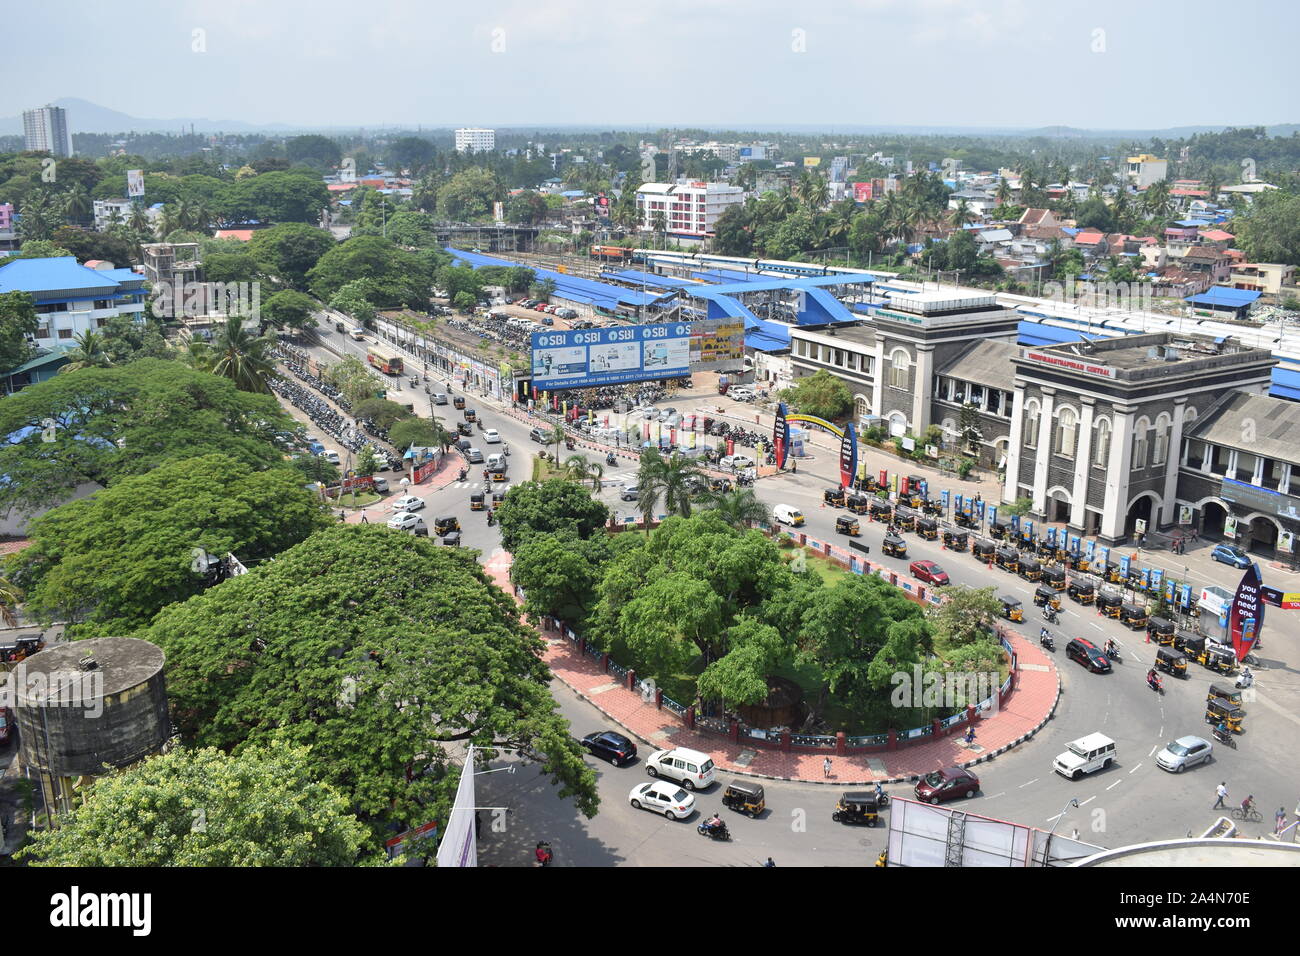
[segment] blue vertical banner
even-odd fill
[[[1013,532],[1018,532],[1020,525],[1020,517],[1014,514],[1011,519],[1011,528]]]
[[[996,522],[997,516],[997,510],[995,506],[988,509],[988,520],[990,527]]]
[[[1055,548],[1056,546],[1057,528],[1050,528],[1047,533],[1047,543],[1049,547]]]
[[[923,479],[922,479],[920,483],[920,492],[922,496],[928,500],[928,481]],[[848,427],[852,427],[851,425]]]
[[[1110,548],[1107,546],[1100,546],[1098,550],[1098,561],[1104,571],[1109,562],[1109,556]]]
[[[1069,538],[1069,551],[1076,555],[1080,553],[1081,540],[1079,536],[1074,535]]]
[[[1165,592],[1164,596],[1166,601],[1173,604],[1176,600],[1176,582],[1171,579],[1165,581]]]
[[[1122,555],[1120,559],[1120,572],[1123,577],[1127,578],[1129,572],[1130,560],[1130,556],[1126,555]]]
[[[950,493],[948,489],[943,489],[940,494],[943,509],[946,513],[949,509],[950,499]]]
[[[1085,557],[1091,562],[1094,556],[1096,547],[1096,542],[1090,538],[1086,543]]]
[[[1151,578],[1151,570],[1143,568],[1141,572],[1141,589],[1144,593],[1150,591],[1152,583]]]
[[[975,507],[976,513],[980,520],[983,520],[985,512],[985,503],[982,499],[975,502]]]
[[[1192,602],[1192,587],[1190,583],[1184,583],[1182,587],[1182,604],[1184,608],[1190,609]]]
[[[958,494],[955,497],[955,510],[960,513],[963,509],[965,499],[962,495]]]
[[[1024,536],[1027,538],[1032,538],[1034,525],[1032,521],[1025,521]]]
[[[1160,593],[1163,585],[1163,570],[1156,569],[1151,571],[1150,576],[1150,590],[1154,593]]]

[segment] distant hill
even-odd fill
[[[33,104],[33,106],[52,105],[66,109],[69,129],[73,133],[97,133],[108,134],[130,132],[158,132],[173,133],[188,132],[192,124],[196,131],[211,132],[217,131],[238,133],[277,132],[291,128],[283,124],[261,126],[237,120],[215,121],[203,118],[152,119],[135,117],[79,98],[59,98],[50,103]],[[22,118],[20,113],[16,116],[0,118],[0,135],[22,135]]]

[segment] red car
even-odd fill
[[[950,584],[949,576],[936,562],[928,560],[917,560],[910,565],[909,571],[912,576],[919,581],[933,584],[939,586],[945,586]]]
[[[533,307],[535,311],[544,312],[546,308],[546,303],[540,303]]]
[[[974,773],[959,767],[950,767],[926,775],[916,784],[915,793],[919,800],[933,804],[963,797],[971,799],[980,789],[980,781]]]

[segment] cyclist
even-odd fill
[[[1255,809],[1255,805],[1253,795],[1248,795],[1248,797],[1243,800],[1240,808],[1243,816],[1246,816]]]

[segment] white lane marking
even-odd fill
[[[1129,771],[1130,775],[1138,770],[1144,764],[1141,762]]]
[[[1117,780],[1105,789],[1107,792],[1119,785],[1123,782],[1121,777],[1121,779]]]
[[[1157,743],[1151,749],[1148,754],[1149,757],[1153,755],[1159,747],[1161,745]]]
[[[1006,790],[998,793],[991,796],[988,796],[983,799],[987,800],[993,799],[999,797],[1006,794]]]
[[[1081,808],[1096,799],[1096,794],[1086,800],[1080,802],[1079,807]]]
[[[1039,778],[1034,778],[1034,779],[1020,785],[1019,788],[1025,787],[1037,782]]]
[[[1102,630],[1101,626],[1095,622],[1090,622],[1091,624],[1095,629]]]

